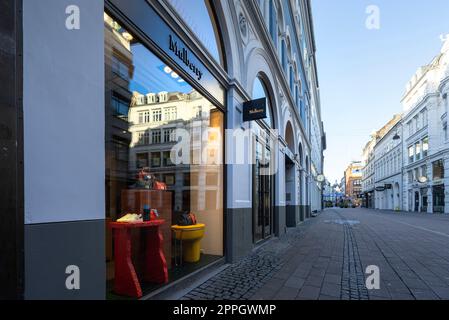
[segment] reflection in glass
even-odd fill
[[[176,11],[180,15],[182,19],[199,39],[215,60],[223,65],[223,60],[220,41],[220,34],[213,15],[211,5],[209,0],[168,0],[168,1]]]
[[[165,221],[160,228],[163,239],[162,247],[169,273],[169,280],[175,280],[223,256],[223,145],[222,138],[224,114],[186,82],[170,67],[152,53],[109,15],[105,14],[105,75],[106,85],[105,100],[106,122],[105,126],[106,152],[106,215],[108,222],[114,221],[128,213],[142,214],[145,207],[158,210],[159,217]],[[186,211],[194,213],[198,222],[205,225],[200,244],[200,260],[189,263],[181,257],[180,248],[176,247],[171,227],[178,223],[180,215]],[[138,278],[144,290],[152,290],[163,284],[147,282],[143,276],[147,270],[145,257],[149,244],[144,239],[145,230],[132,230],[131,244],[132,259]],[[108,291],[112,295],[116,260],[114,248],[118,245],[109,227],[107,233],[107,265]],[[194,162],[178,164],[173,162],[182,153],[189,156]],[[175,148],[182,142],[187,142],[181,150]]]

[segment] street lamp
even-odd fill
[[[400,138],[400,137],[397,132],[396,133],[393,138],[393,140],[399,140]]]

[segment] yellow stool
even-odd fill
[[[183,260],[187,262],[198,262],[200,259],[200,244],[201,240],[204,236],[205,230],[205,224],[194,224],[196,225],[182,226],[176,225],[172,225],[171,228],[175,235],[176,240],[182,241],[182,250]]]

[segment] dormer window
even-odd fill
[[[166,92],[161,92],[158,94],[159,102],[162,103],[167,102],[168,100],[168,93]]]
[[[152,104],[156,103],[156,95],[153,93],[149,93],[151,94],[147,94],[147,104]]]

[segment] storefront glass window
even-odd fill
[[[117,298],[125,296],[137,297],[186,275],[223,256],[223,126],[224,114],[175,72],[173,68],[162,61],[140,42],[130,30],[126,30],[109,15],[104,15],[105,40],[105,78],[106,200],[106,216],[107,222],[106,245],[108,297]],[[120,96],[124,107],[117,108],[114,96]],[[189,162],[191,153],[200,155],[194,164]],[[139,284],[141,292],[136,289],[135,283]],[[115,151],[120,146],[120,157]],[[203,156],[213,153],[213,158]],[[198,115],[197,111],[200,106],[202,112]],[[201,133],[195,136],[194,129]]]
[[[444,167],[443,160],[438,160],[433,163],[433,179],[436,180],[440,180],[444,178]]]
[[[209,0],[168,0],[168,1],[202,43],[216,61],[223,65],[224,65],[221,47],[220,33],[213,14],[211,10],[211,4]]]

